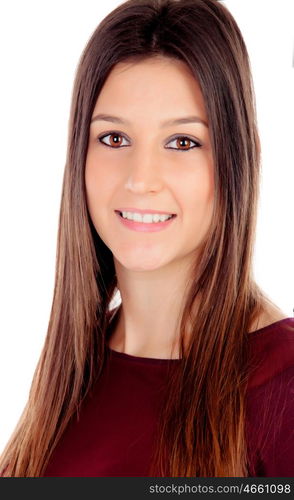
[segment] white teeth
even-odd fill
[[[171,218],[172,216],[173,215],[168,216],[162,215],[163,214],[159,215],[159,220],[162,222],[166,220],[168,219],[166,218]],[[154,216],[157,217],[157,216],[158,215]]]
[[[135,214],[134,212],[133,217],[131,213],[131,217],[134,221],[138,222],[142,222],[142,216],[140,214],[136,213]],[[129,216],[129,212],[127,215]]]
[[[151,214],[144,214],[142,218],[142,222],[145,223],[151,223],[153,222],[153,218]],[[155,222],[157,222],[156,220]]]
[[[124,218],[138,222],[149,223],[154,223],[166,221],[172,217],[172,215],[154,214],[143,214],[128,212],[122,212],[123,219]]]

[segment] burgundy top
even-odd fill
[[[45,472],[44,476],[80,477],[123,476],[148,476],[152,448],[156,423],[161,401],[169,363],[176,364],[182,361],[177,359],[169,360],[138,357],[118,352],[108,348],[109,356],[100,379],[82,405],[79,421],[75,418],[71,421],[54,451]],[[249,477],[294,477],[294,318],[286,318],[256,331],[248,335],[253,355],[258,362],[258,368],[250,378],[247,391],[246,430],[250,461]]]

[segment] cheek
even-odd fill
[[[194,216],[198,213],[205,213],[210,207],[214,199],[214,182],[213,169],[211,165],[203,165],[203,169],[201,164],[195,173],[186,177],[176,185],[181,191],[181,197],[185,206],[190,209],[193,214],[194,211]]]
[[[209,229],[212,219],[214,204],[214,185],[213,168],[204,168],[203,170],[198,172],[187,188],[185,192],[184,202],[187,209],[188,216],[186,220],[191,232],[192,226],[196,232],[190,233],[196,235],[198,239],[202,240]]]
[[[94,204],[100,204],[100,201],[108,199],[112,192],[115,184],[115,180],[111,173],[111,169],[105,167],[101,161],[96,160],[89,155],[86,162],[85,169],[85,184],[88,202],[93,205]]]
[[[197,186],[198,188],[199,200],[201,200],[203,204],[210,207],[213,202],[214,198],[214,167],[211,161],[207,163],[205,170],[203,168],[202,174],[198,180]]]
[[[105,190],[103,184],[103,179],[102,170],[97,167],[97,163],[92,161],[88,158],[86,162],[85,169],[85,180],[86,198],[88,210],[93,223],[98,232],[99,214],[101,214],[101,208],[104,204],[104,196]]]
[[[203,220],[208,224],[210,221],[212,216],[214,200],[214,187],[213,180],[208,174],[202,181],[202,183],[198,185],[197,191],[196,198],[197,209]]]
[[[87,197],[91,197],[91,193],[94,185],[93,178],[93,169],[91,169],[91,167],[87,159],[85,167],[85,185]]]
[[[103,238],[103,208],[105,205],[105,200],[104,196],[105,190],[103,184],[103,177],[106,177],[101,175],[101,170],[98,169],[96,162],[94,163],[87,159],[85,167],[85,178],[86,200],[88,211],[93,224],[97,232],[100,237],[105,242]]]

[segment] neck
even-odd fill
[[[122,303],[117,318],[116,324],[108,345],[115,350],[137,356],[159,358],[179,358],[179,326],[191,274],[188,266],[182,263],[176,262],[162,268],[150,271],[131,271],[123,267],[119,262],[115,260],[115,266],[119,290],[121,295]]]

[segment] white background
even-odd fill
[[[44,340],[47,329],[53,293],[57,231],[62,179],[65,160],[69,108],[75,69],[84,46],[100,20],[121,2],[108,0],[107,6],[96,0],[52,0],[48,2],[12,0],[1,3],[0,14],[1,62],[0,97],[1,112],[0,215],[1,219],[0,288],[1,309],[0,322],[0,381],[1,400],[0,425],[0,450],[4,446],[14,427],[26,402],[32,377]],[[293,266],[294,244],[293,230],[294,132],[294,70],[292,66],[294,39],[294,2],[290,0],[226,0],[226,4],[234,15],[245,38],[251,59],[256,91],[258,116],[263,155],[261,192],[254,264],[255,277],[264,290],[288,316],[293,316],[294,298],[294,275]]]

